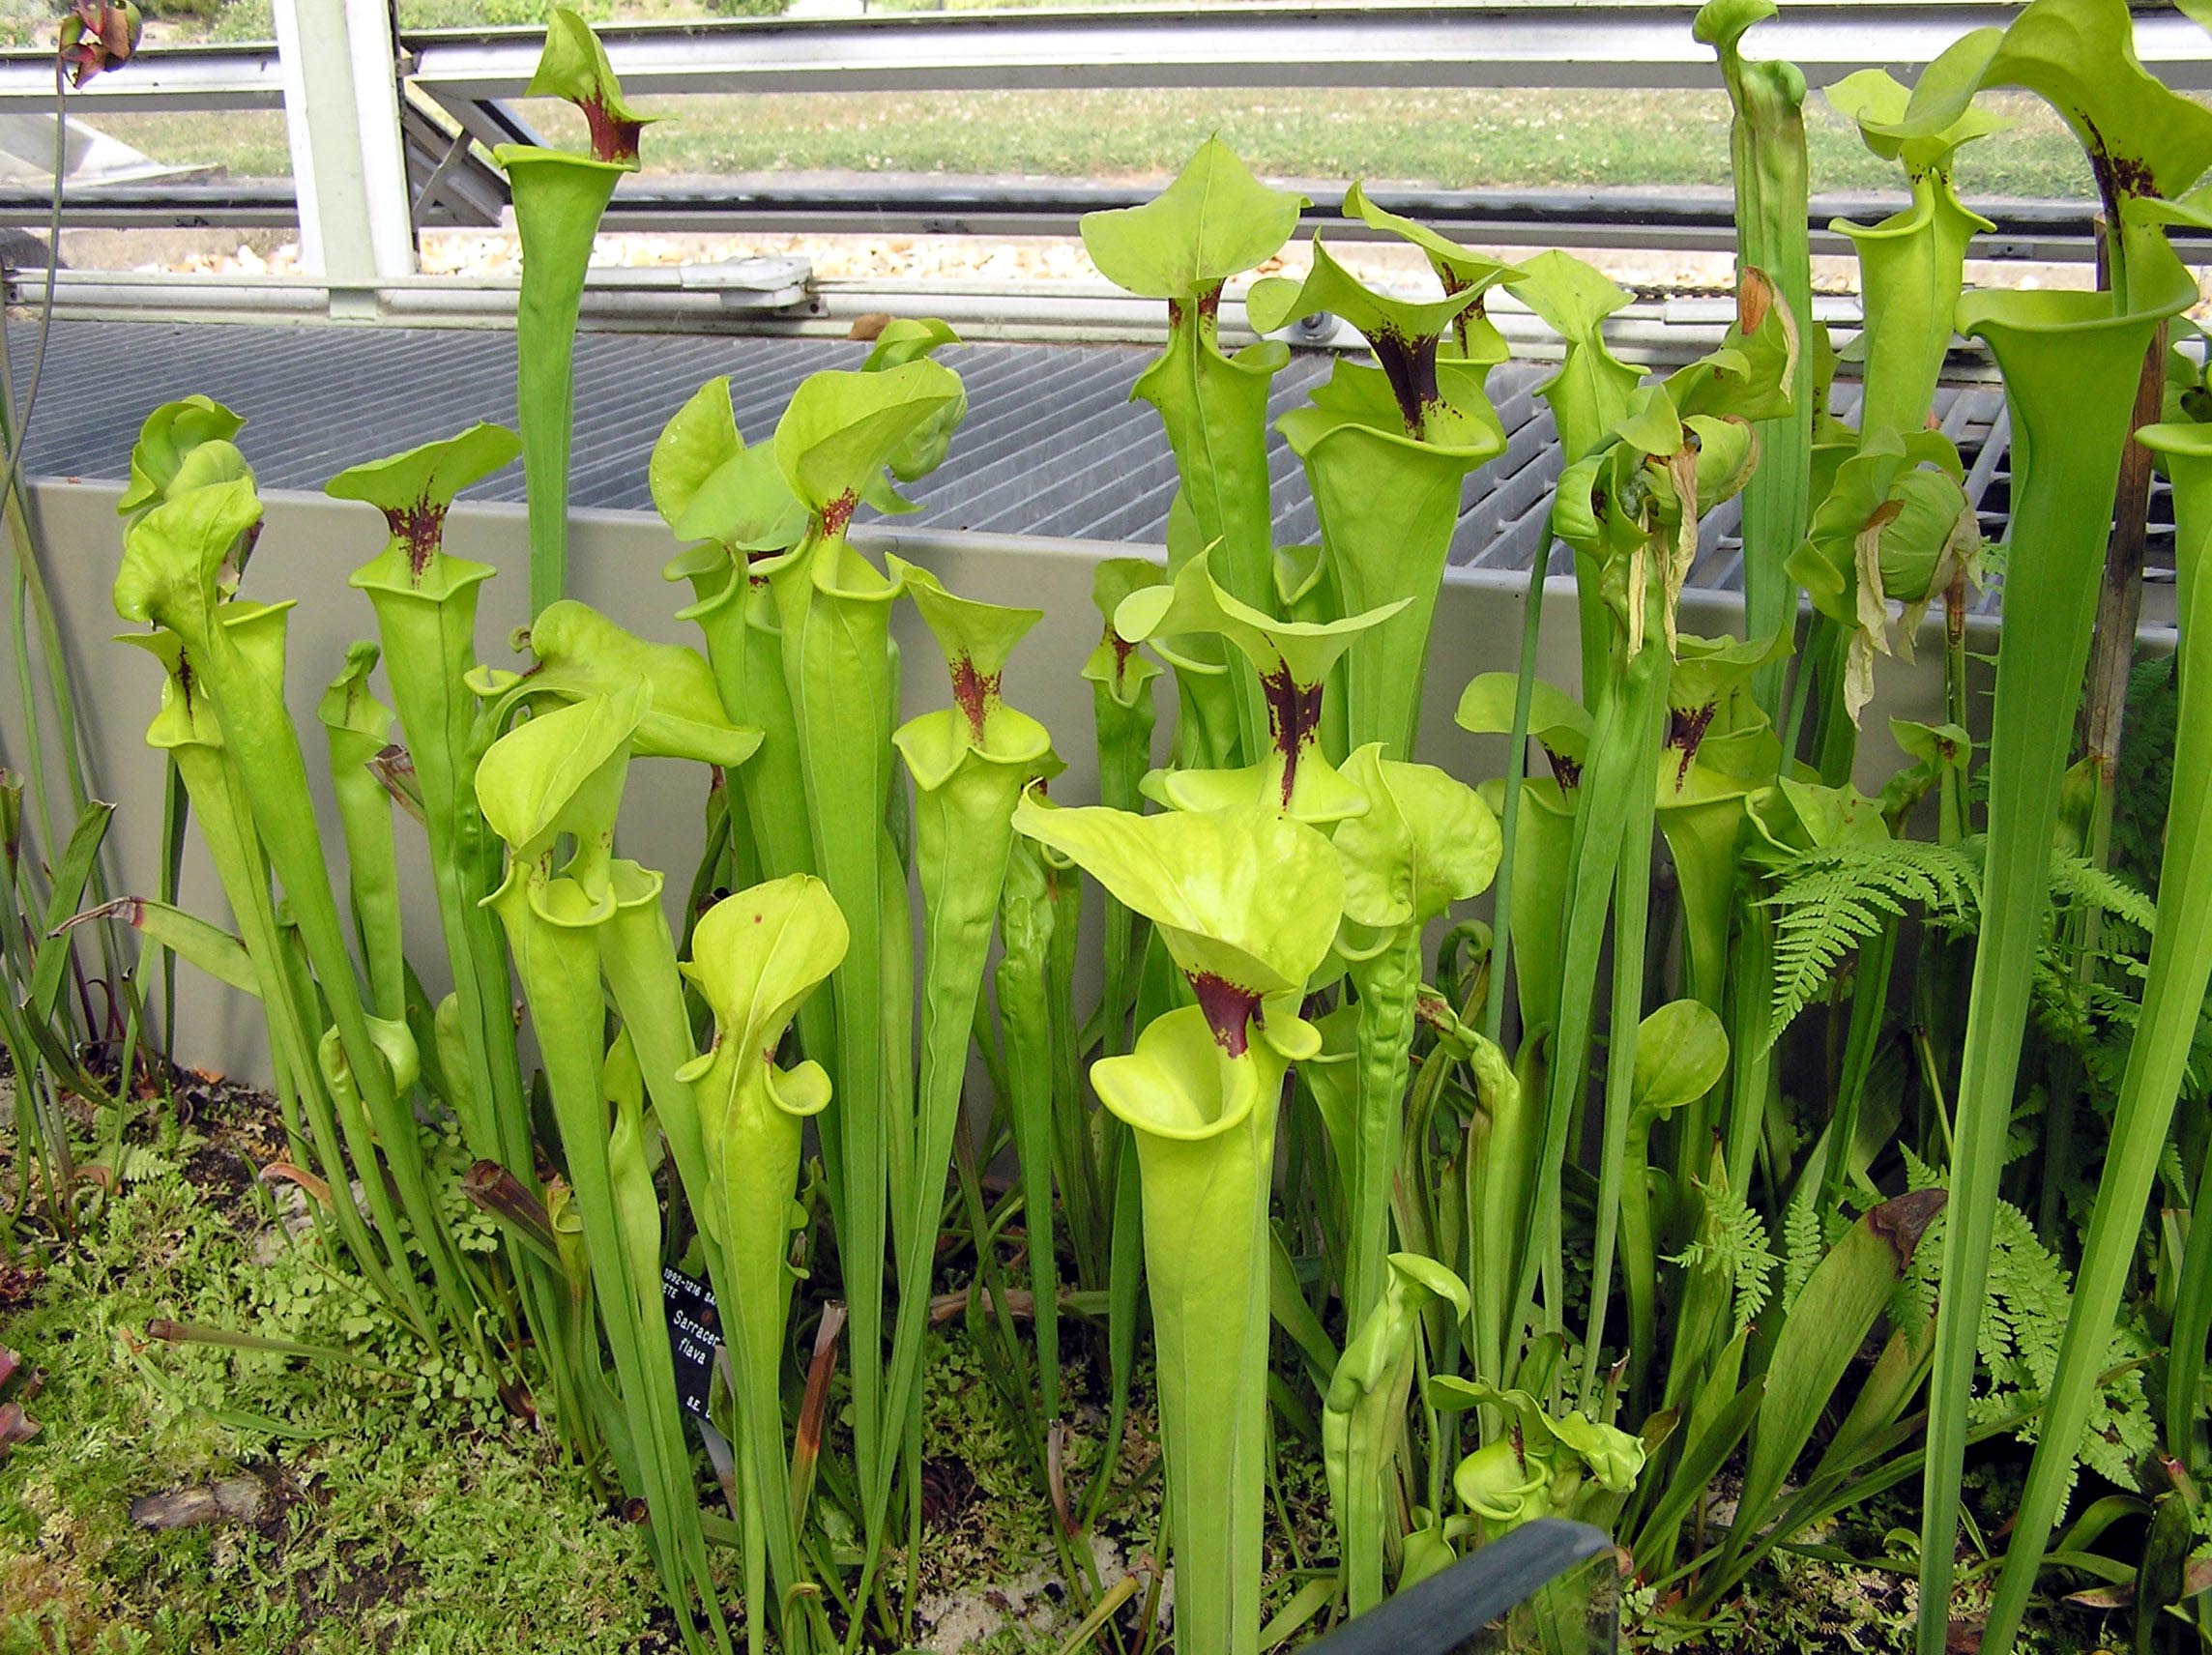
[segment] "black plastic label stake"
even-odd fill
[[[673,1357],[679,1403],[684,1411],[704,1421],[707,1417],[714,1350],[720,1342],[717,1308],[713,1292],[705,1283],[675,1268],[663,1266],[662,1279],[664,1309]]]

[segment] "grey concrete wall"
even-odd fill
[[[141,739],[156,705],[159,672],[151,657],[109,641],[118,628],[107,594],[121,552],[114,485],[44,479],[34,490],[67,649],[75,671],[96,792],[119,805],[106,849],[111,889],[150,893],[158,888],[162,763]],[[1070,803],[1096,799],[1090,686],[1076,672],[1097,638],[1099,622],[1089,596],[1094,563],[1141,549],[1121,545],[899,531],[887,525],[856,537],[933,569],[953,591],[994,601],[1033,605],[1047,614],[1006,672],[1007,700],[1047,723],[1071,771],[1054,793]],[[344,856],[330,798],[316,702],[353,638],[374,635],[371,609],[346,576],[382,546],[382,522],[370,508],[304,494],[275,493],[244,591],[261,601],[295,598],[286,688],[317,785],[326,854],[342,881]],[[1504,740],[1470,737],[1451,722],[1460,690],[1473,674],[1517,666],[1523,589],[1519,579],[1454,570],[1447,578],[1432,638],[1420,756],[1472,781],[1499,772]],[[662,582],[658,571],[676,544],[655,518],[625,513],[578,513],[570,549],[572,594],[647,637],[697,644],[695,628],[673,618],[688,590]],[[699,766],[652,759],[633,765],[620,828],[622,853],[668,873],[671,900],[681,900],[698,855],[707,772]],[[520,506],[460,506],[448,522],[448,545],[503,571],[484,588],[478,641],[482,659],[512,665],[507,635],[525,619],[526,528]],[[266,1081],[258,1009],[247,998],[195,979],[182,995],[176,1049],[180,1061]],[[1861,758],[1862,785],[1875,786],[1900,762],[1886,738],[1886,715],[1940,718],[1940,651],[1931,633],[1917,662],[1882,661]],[[410,958],[435,993],[446,976],[420,832],[398,818]],[[907,715],[946,704],[936,650],[910,605],[899,605],[894,625],[905,655],[903,697]],[[1573,583],[1555,580],[1548,591],[1539,658],[1542,676],[1569,687],[1577,678]],[[16,662],[0,667],[0,762],[26,763]],[[184,903],[211,918],[227,917],[219,889],[195,838],[186,854]],[[1707,634],[1737,625],[1741,609],[1726,595],[1686,595],[1682,626]],[[1172,698],[1162,694],[1162,740]]]

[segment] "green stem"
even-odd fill
[[[1507,970],[1513,956],[1514,876],[1518,845],[1522,792],[1527,771],[1528,737],[1541,634],[1541,620],[1551,545],[1549,537],[1532,561],[1525,595],[1512,726],[1510,730],[1500,809],[1501,844],[1494,887],[1493,944],[1483,1032],[1493,1043],[1502,1038]]]
[[[1004,951],[994,980],[1007,1075],[1006,1107],[1012,1124],[1024,1198],[1031,1281],[1035,1313],[1033,1327],[1046,1420],[1058,1420],[1061,1409],[1055,1229],[1052,1196],[1054,1158],[1052,1100],[1051,1009],[1045,978],[1055,916],[1042,852],[1026,838],[1015,847],[1005,875],[999,920]]]
[[[1537,1188],[1553,1188],[1561,1175],[1572,1131],[1586,1094],[1595,1001],[1589,987],[1596,979],[1608,911],[1624,847],[1624,832],[1641,799],[1651,800],[1659,718],[1666,708],[1667,652],[1655,639],[1628,662],[1623,687],[1605,697],[1590,745],[1590,759],[1579,787],[1573,841],[1568,857],[1567,900],[1558,1007],[1554,1027]],[[1541,1247],[1525,1237],[1515,1274],[1514,1308],[1505,1324],[1509,1348],[1529,1316],[1546,1252],[1557,1252],[1558,1219],[1556,1205],[1547,1211]],[[1547,1305],[1547,1322],[1558,1331],[1562,1308],[1554,1300]]]
[[[1146,1030],[1130,1058],[1101,1060],[1091,1071],[1103,1101],[1133,1128],[1145,1191],[1145,1250],[1153,1317],[1177,1589],[1178,1646],[1194,1652],[1256,1655],[1259,1649],[1269,1301],[1267,1213],[1284,1060],[1260,1038],[1235,1059],[1216,1046],[1203,1011],[1195,1006],[1167,1013]],[[1195,1106],[1201,1124],[1162,1127]]]
[[[886,1444],[882,1324],[892,1082],[885,1071],[886,1027],[891,1020],[884,987],[884,863],[892,859],[882,808],[889,791],[888,610],[899,589],[818,519],[806,541],[791,554],[763,565],[781,625],[781,659],[800,754],[814,864],[850,927],[851,945],[833,979],[838,1122],[823,1132],[835,1188],[840,1258],[853,1317],[848,1336],[853,1365],[855,1450],[863,1488],[886,1487],[891,1451]]]
[[[1742,28],[1761,12],[1739,7],[1732,15],[1745,20],[1713,34],[1705,27],[1717,9],[1711,6],[1699,15],[1699,36],[1716,45],[1734,110],[1730,134],[1740,265],[1760,269],[1771,279],[1802,340],[1813,327],[1808,211],[1809,173],[1802,105],[1807,84],[1797,66],[1781,60],[1746,61],[1738,49]],[[1803,540],[1811,508],[1810,459],[1815,410],[1812,350],[1801,347],[1794,358],[1789,414],[1755,423],[1760,464],[1742,492],[1744,621],[1748,638],[1769,638],[1793,620],[1797,592],[1782,565]],[[1786,664],[1779,660],[1761,665],[1753,679],[1754,697],[1771,719],[1781,716]]]
[[[1643,1187],[1644,1162],[1631,1153],[1636,1147],[1634,1083],[1639,1026],[1643,1018],[1655,796],[1648,786],[1630,795],[1620,834],[1614,905],[1613,979],[1608,1024],[1605,1110],[1595,1226],[1588,1330],[1585,1342],[1582,1392],[1586,1407],[1593,1407],[1626,1182],[1636,1180],[1636,1217],[1643,1230],[1644,1258],[1631,1255],[1627,1266],[1632,1334],[1629,1356],[1641,1377],[1655,1357],[1650,1297],[1649,1228]],[[1657,655],[1655,701],[1643,727],[1627,725],[1625,733],[1648,753],[1659,749],[1670,658],[1664,644],[1652,643],[1644,652]]]
[[[507,933],[539,1047],[601,1324],[614,1361],[626,1431],[630,1455],[653,1519],[647,1541],[687,1648],[701,1641],[689,1606],[694,1585],[705,1597],[720,1649],[728,1646],[702,1553],[691,1557],[698,1525],[686,1457],[672,1461],[670,1432],[681,1429],[671,1351],[659,1316],[657,1283],[636,1280],[637,1250],[626,1236],[609,1148],[608,1109],[603,1093],[605,1003],[594,906],[571,880],[551,878],[542,862],[513,869],[491,902]]]

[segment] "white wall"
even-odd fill
[[[162,762],[141,740],[156,704],[160,671],[150,656],[108,641],[119,628],[107,597],[121,549],[114,485],[44,479],[34,489],[57,607],[74,666],[97,794],[119,804],[107,843],[107,870],[117,894],[158,890]],[[1006,699],[1046,722],[1070,769],[1054,795],[1071,803],[1095,800],[1090,684],[1076,673],[1100,632],[1090,593],[1093,564],[1141,547],[876,528],[859,538],[932,568],[955,592],[1047,612],[1006,672]],[[371,608],[346,576],[382,546],[382,523],[373,509],[305,494],[276,493],[243,591],[263,602],[294,597],[287,691],[320,793],[326,853],[342,880],[343,848],[330,804],[316,703],[353,638],[374,635]],[[1515,669],[1524,588],[1520,578],[1454,570],[1447,578],[1432,639],[1420,756],[1472,781],[1499,772],[1504,739],[1469,737],[1450,721],[1461,688],[1475,672]],[[659,569],[676,545],[656,518],[631,513],[579,512],[570,545],[571,594],[648,637],[698,644],[696,629],[672,618],[689,590],[661,582]],[[697,857],[707,772],[699,766],[653,759],[633,765],[620,832],[623,853],[667,872],[670,900],[681,902]],[[508,633],[524,620],[526,530],[520,506],[461,506],[447,522],[448,547],[504,571],[484,588],[478,639],[482,659],[509,666]],[[178,1060],[266,1081],[258,1007],[181,968]],[[1861,757],[1862,784],[1874,788],[1899,762],[1885,735],[1888,714],[1940,720],[1940,648],[1932,630],[1916,663],[1881,661]],[[433,993],[443,992],[445,973],[420,833],[403,815],[398,820],[411,959]],[[935,648],[909,604],[896,609],[907,714],[947,704]],[[1571,687],[1577,652],[1573,583],[1556,579],[1548,590],[1539,666],[1544,677]],[[0,670],[0,757],[19,769],[25,763],[15,662]],[[196,837],[187,852],[184,904],[214,919],[227,912]],[[1686,594],[1683,628],[1710,634],[1738,624],[1739,604],[1727,595]],[[1162,676],[1162,741],[1173,704]]]

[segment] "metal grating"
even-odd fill
[[[477,419],[513,421],[514,335],[509,331],[62,321],[55,325],[27,450],[28,473],[120,481],[142,416],[161,401],[201,391],[249,417],[243,443],[265,487],[312,490],[344,466],[441,437]],[[910,521],[933,529],[1161,544],[1176,477],[1153,412],[1128,395],[1152,352],[1137,346],[983,343],[951,357],[967,384],[971,411],[944,467],[909,491],[920,508]],[[866,347],[843,340],[598,333],[578,337],[573,502],[581,508],[650,511],[645,471],[652,444],[668,418],[708,378],[728,374],[739,422],[748,441],[765,440],[797,383],[818,368],[859,365]],[[1534,392],[1547,368],[1514,362],[1493,371],[1489,386],[1509,438],[1503,453],[1470,479],[1452,554],[1455,564],[1525,569],[1540,544],[1560,462],[1549,411]],[[1992,540],[2002,535],[2011,493],[2002,393],[1980,387],[1939,392],[1936,413],[1967,460],[1969,490]],[[1295,458],[1277,437],[1269,450],[1280,543],[1315,541],[1319,525]],[[1740,512],[1732,502],[1707,519],[1692,584],[1730,591],[1741,582]],[[1270,411],[1290,408],[1328,374],[1330,355],[1300,352],[1276,378]],[[2162,491],[2153,501],[2150,577],[2171,579],[2170,504]],[[476,499],[519,501],[522,476],[516,467],[470,491]],[[17,325],[9,335],[18,385],[29,364],[33,330]],[[1839,413],[1848,416],[1856,392],[1839,387]]]

